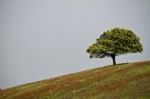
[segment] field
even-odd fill
[[[0,91],[0,99],[150,99],[150,61],[145,61],[141,62],[129,63],[123,64],[119,64],[115,66],[106,66],[101,68],[97,68],[80,72],[75,73],[58,77],[44,80],[40,81],[17,86]]]

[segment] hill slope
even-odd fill
[[[114,66],[107,66],[102,68],[98,68],[81,72],[76,73],[59,77],[54,78],[40,81],[31,83],[10,88],[3,90],[0,93],[0,99],[7,98],[22,99],[75,99],[118,99],[116,98],[131,99],[135,98],[142,99],[150,99],[150,61],[147,61],[143,62],[139,62],[127,64],[122,64]]]

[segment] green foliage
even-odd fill
[[[137,36],[130,30],[122,28],[114,28],[105,32],[97,39],[96,38],[96,43],[95,43],[92,45],[87,49],[87,53],[91,54],[90,55],[90,58],[94,57],[96,58],[100,58],[116,56],[123,54],[129,53],[133,53],[142,52],[143,50],[142,44],[140,42],[140,38]]]

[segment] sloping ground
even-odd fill
[[[150,61],[145,61],[143,62],[139,62],[127,64],[122,64],[114,66],[106,66],[102,68],[98,68],[81,72],[76,73],[59,77],[45,80],[27,84],[3,90],[0,94],[0,99],[121,99],[150,99]]]

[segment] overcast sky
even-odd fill
[[[96,41],[94,40],[99,37],[103,32],[109,29],[116,27],[122,27],[130,29],[136,33],[141,39],[141,41],[144,47],[144,52],[141,54],[131,54],[119,56],[117,58],[117,63],[139,61],[146,60],[150,60],[150,49],[149,44],[150,34],[150,0],[0,0],[0,88],[6,88],[11,87],[16,85],[39,80],[46,79],[57,76],[93,68],[112,64],[111,58],[99,59],[89,59],[88,55],[86,52],[87,47]]]

